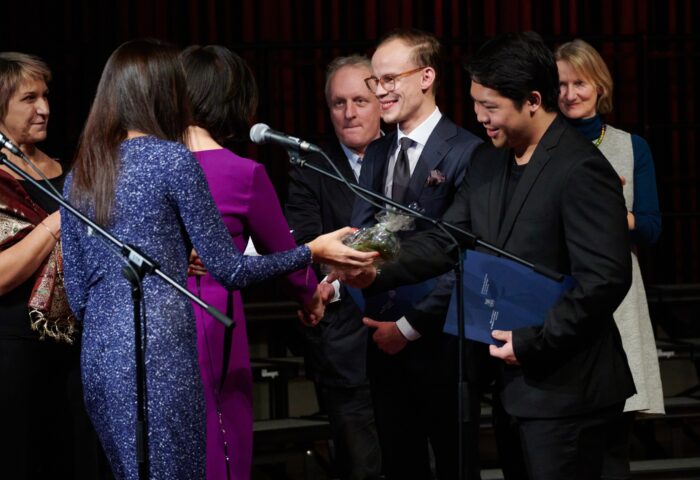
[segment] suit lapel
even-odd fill
[[[373,190],[384,195],[385,187],[385,182],[387,175],[389,161],[389,157],[393,151],[396,144],[396,130],[395,130],[375,142],[378,142],[377,148],[378,150],[376,155],[373,155],[374,164],[372,166],[373,177],[372,184]]]
[[[508,180],[507,170],[509,165],[510,153],[510,149],[499,149],[497,155],[494,159],[495,178],[500,177],[500,181],[492,182],[489,191],[488,223],[489,241],[494,241],[498,236],[502,218],[504,214],[503,210],[504,206],[504,193],[507,186],[507,178]]]
[[[344,177],[353,184],[357,183],[354,172],[346,155],[339,143],[336,143],[330,155],[331,159],[338,168],[343,177]],[[338,182],[332,180],[334,188],[336,186],[346,202],[351,205],[354,201],[354,195],[348,187]]]
[[[331,159],[338,168],[343,176],[349,180],[355,181],[355,176],[349,161],[339,143],[334,145],[334,146],[329,155]]]
[[[549,160],[549,154],[538,146],[516,187],[509,205],[506,210],[496,244],[503,247],[512,229],[516,219],[520,212],[524,203],[528,196],[541,171]]]
[[[543,170],[551,158],[548,150],[555,147],[564,129],[563,120],[559,114],[547,130],[537,146],[530,161],[517,185],[507,209],[498,235],[496,244],[502,247],[504,246],[512,230],[514,224],[532,188]],[[506,161],[506,168],[509,168],[509,163]]]
[[[424,187],[426,186],[428,177],[431,171],[435,169],[445,157],[451,148],[447,140],[455,136],[457,132],[456,126],[444,116],[443,116],[438,123],[429,137],[413,172],[410,179],[407,192],[404,203],[410,203],[416,201],[420,196]]]

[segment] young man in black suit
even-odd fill
[[[416,30],[400,30],[391,33],[381,40],[372,58],[372,76],[366,79],[367,85],[378,98],[383,121],[396,126],[392,131],[369,146],[363,163],[360,184],[406,205],[415,204],[429,217],[440,218],[462,181],[471,157],[481,140],[444,117],[436,105],[436,83],[440,73],[440,44],[433,36]],[[443,316],[436,321],[421,312],[412,311],[396,321],[381,322],[365,317],[364,321],[373,331],[368,356],[368,369],[385,473],[388,479],[431,479],[428,441],[434,453],[438,479],[455,479],[458,471],[457,452],[457,376],[456,339],[442,333]],[[351,225],[358,227],[374,225],[377,208],[358,198],[354,206]],[[476,425],[470,423],[467,427],[470,433],[465,454],[470,456],[467,465],[471,478],[478,478],[476,442]],[[449,300],[449,296],[434,294],[421,301],[426,309],[443,308]],[[416,231],[428,226],[417,221]],[[480,408],[477,399],[473,407]]]
[[[575,131],[557,112],[558,77],[553,55],[536,33],[501,35],[486,43],[469,63],[472,96],[478,121],[484,126],[496,149],[485,148],[476,153],[464,182],[443,219],[471,231],[483,239],[538,265],[573,276],[577,284],[552,307],[541,326],[493,332],[494,337],[506,343],[501,347],[490,346],[491,355],[504,361],[502,401],[507,412],[517,419],[530,479],[599,479],[607,433],[612,422],[621,415],[624,402],[635,390],[612,314],[630,286],[631,270],[625,207],[619,178],[599,151]],[[345,280],[361,287],[374,282],[370,290],[382,290],[400,283],[412,283],[450,269],[455,259],[455,250],[443,233],[432,230],[404,243],[398,261],[384,267],[378,277],[373,267]]]
[[[367,328],[362,323],[362,313],[347,292],[336,282],[338,300],[327,305],[323,319],[316,327],[304,329],[307,375],[314,381],[321,409],[328,414],[334,441],[337,472],[342,480],[374,480],[380,477],[381,457],[366,369],[367,341]],[[327,67],[325,95],[337,141],[331,143],[327,149],[329,157],[346,179],[356,184],[367,145],[380,136],[379,102],[364,84],[364,79],[371,75],[371,66],[368,57],[355,55],[335,58]],[[290,173],[288,197],[285,208],[287,219],[297,243],[303,244],[320,235],[349,225],[354,195],[346,185],[311,170],[295,167]],[[307,157],[308,162],[330,171],[331,167],[320,154]]]

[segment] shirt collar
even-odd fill
[[[417,144],[424,146],[427,142],[432,132],[440,120],[442,115],[437,105],[432,114],[427,118],[408,135],[404,134],[397,125],[397,145],[402,138],[407,136]]]
[[[340,145],[343,151],[348,159],[351,163],[352,164],[361,164],[362,160],[362,156],[350,149],[346,146],[344,144],[340,143]]]

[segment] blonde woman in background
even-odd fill
[[[630,479],[629,460],[629,447],[633,421],[636,414],[664,414],[664,402],[654,335],[649,315],[644,286],[636,254],[636,246],[655,244],[661,232],[661,218],[657,193],[654,165],[650,150],[644,139],[606,124],[602,116],[612,110],[612,79],[604,60],[592,46],[580,39],[560,45],[555,54],[560,80],[559,108],[575,128],[598,147],[621,177],[625,201],[628,211],[627,217],[632,246],[633,281],[630,290],[614,315],[633,376],[637,393],[626,401],[624,412],[604,460],[602,479]]]

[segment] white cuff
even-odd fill
[[[330,305],[330,303],[334,303],[340,301],[341,297],[340,290],[340,281],[337,279],[330,283],[333,286],[334,290],[334,294],[332,298],[329,302]],[[327,280],[328,276],[327,276],[321,281],[328,283]]]
[[[414,341],[420,338],[421,334],[411,326],[406,317],[402,317],[396,321],[396,325],[402,334],[406,339],[410,341]]]

